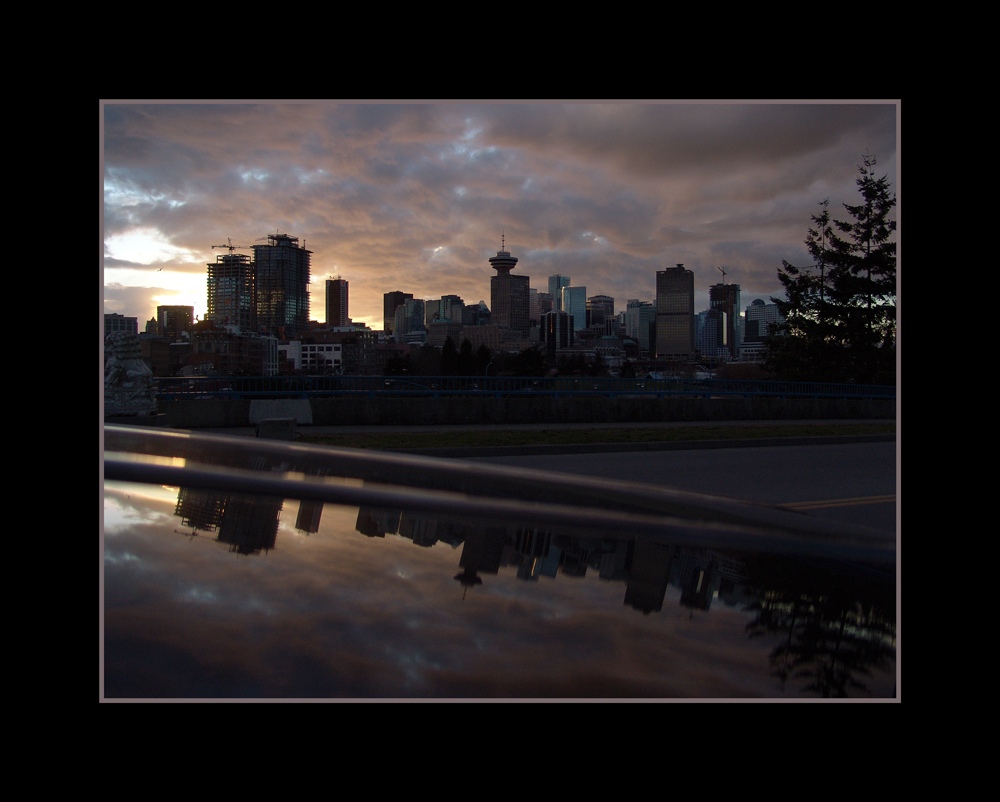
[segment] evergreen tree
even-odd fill
[[[895,384],[896,249],[890,237],[897,223],[889,218],[896,201],[886,177],[875,178],[875,156],[864,156],[857,183],[863,202],[857,205],[843,204],[851,219],[847,221],[831,220],[827,199],[820,214],[810,216],[816,228],[809,228],[805,244],[815,264],[803,269],[784,261],[777,275],[785,291],[784,299],[772,298],[786,322],[770,335],[765,367],[780,378],[792,380]]]
[[[481,344],[474,354],[474,375],[485,375],[492,360],[492,352],[485,344]]]
[[[443,346],[441,357],[440,375],[444,376],[459,375],[459,353],[451,336],[448,336]]]
[[[462,342],[458,357],[458,375],[465,376],[477,375],[475,356],[473,354],[471,342],[466,337]]]

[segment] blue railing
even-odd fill
[[[157,379],[159,400],[174,400],[213,397],[246,398],[307,398],[321,396],[359,395],[370,396],[488,396],[499,397],[525,395],[561,396],[565,395],[646,396],[748,397],[753,396],[896,400],[895,386],[797,382],[709,379],[637,379],[569,377],[452,377],[350,376],[274,376],[270,377],[198,377]]]

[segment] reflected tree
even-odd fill
[[[772,672],[783,691],[789,679],[806,680],[802,690],[826,698],[844,698],[852,695],[872,693],[865,680],[876,670],[888,668],[895,659],[895,585],[884,577],[875,577],[872,570],[859,567],[857,576],[846,577],[818,566],[772,557],[756,557],[747,565],[751,583],[763,588],[758,600],[749,610],[757,615],[747,626],[748,637],[759,637],[767,633],[783,633],[784,637],[771,652]]]

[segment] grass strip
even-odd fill
[[[818,436],[891,434],[896,432],[895,421],[867,424],[826,424],[723,426],[659,427],[531,430],[490,430],[381,433],[303,434],[298,442],[343,447],[389,450],[410,448],[465,447],[494,447],[528,445],[560,445],[772,438]]]

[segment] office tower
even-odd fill
[[[424,321],[425,327],[428,327],[439,320],[441,302],[438,300],[425,300],[425,317]]]
[[[554,297],[549,293],[538,292],[538,302],[540,315],[543,315],[551,311],[559,311],[554,309]]]
[[[727,344],[730,355],[735,360],[738,356],[738,350],[743,338],[743,332],[740,302],[740,284],[718,284],[710,287],[710,308],[722,311],[727,315]]]
[[[571,317],[568,313],[560,311],[551,311],[542,316],[540,329],[542,342],[546,345],[546,351],[550,360],[554,361],[557,350],[573,347],[575,335]]]
[[[254,245],[254,275],[258,330],[275,335],[283,328],[287,334],[308,331],[310,310],[309,302],[310,262],[311,252],[299,246],[299,238],[281,234],[267,236],[268,245]]]
[[[694,277],[693,272],[684,268],[682,264],[656,272],[656,282],[655,357],[661,359],[690,359],[694,354]]]
[[[326,284],[326,323],[330,326],[347,326],[351,323],[348,314],[348,281],[341,279],[327,279]]]
[[[614,299],[609,296],[601,295],[597,295],[587,299],[586,304],[588,322],[587,323],[587,328],[599,328],[606,333],[611,334],[611,323],[614,318]]]
[[[500,328],[518,332],[524,337],[529,336],[530,324],[529,276],[512,275],[511,271],[519,260],[501,247],[495,256],[489,259],[490,264],[498,273],[491,278],[491,306],[492,324]]]
[[[599,306],[603,307],[605,319],[609,319],[613,318],[615,314],[614,309],[614,298],[604,295],[596,295],[588,299],[588,307],[593,308]]]
[[[193,306],[184,306],[162,305],[157,307],[157,324],[158,336],[168,338],[172,343],[181,340],[181,332],[191,332],[194,317]]]
[[[562,307],[562,290],[570,285],[571,278],[557,274],[548,278],[548,293],[552,296],[553,302],[552,311],[565,311]]]
[[[249,255],[231,253],[223,255],[218,255],[215,263],[208,263],[207,308],[206,318],[219,327],[235,326],[241,331],[252,332],[256,331],[256,309],[254,299],[254,269]]]
[[[758,298],[753,301],[746,309],[746,315],[744,335],[744,342],[763,342],[770,333],[772,327],[783,322],[776,304],[766,304],[763,300]]]
[[[465,304],[462,298],[456,295],[447,295],[440,298],[438,316],[439,321],[448,321],[456,323],[462,323]]]
[[[411,298],[405,300],[401,306],[396,309],[395,316],[394,333],[398,341],[407,335],[423,334],[426,330],[425,320],[426,316],[424,300]]]
[[[638,344],[641,352],[648,354],[651,347],[649,335],[650,326],[655,320],[656,309],[653,303],[636,299],[627,300],[625,316],[625,328],[626,336],[635,340]]]
[[[695,323],[695,347],[702,358],[709,359],[728,358],[730,354],[728,343],[728,315],[720,309],[714,308],[697,313]]]
[[[491,312],[483,299],[478,304],[465,306],[462,315],[462,321],[463,325],[477,327],[490,325],[491,321]]]
[[[561,305],[561,310],[567,313],[573,317],[573,325],[574,331],[581,331],[587,328],[586,308],[586,287],[576,287],[564,286],[562,290]]]
[[[384,293],[383,314],[383,328],[387,336],[395,333],[395,320],[396,310],[408,300],[413,298],[413,294],[397,291]]]

